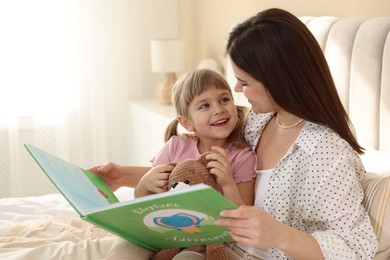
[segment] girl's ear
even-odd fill
[[[194,131],[194,126],[193,128],[192,121],[188,118],[180,115],[179,114],[177,118],[179,122],[187,131],[192,132]]]

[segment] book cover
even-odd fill
[[[220,210],[237,208],[237,206],[212,188],[203,184],[198,184],[186,189],[151,195],[127,201],[119,202],[114,194],[100,177],[81,168],[65,161],[30,144],[24,145],[35,160],[57,188],[75,209],[79,214],[81,218],[91,223],[132,242],[155,251],[167,248],[177,248],[221,242],[233,242],[227,229],[214,225],[214,221],[219,218]]]

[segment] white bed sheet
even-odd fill
[[[66,200],[59,194],[49,194],[41,196],[17,198],[8,198],[0,199],[0,259],[103,259],[106,254],[115,240],[116,236],[102,229],[96,227],[80,219],[78,215]],[[122,188],[114,192],[120,201],[128,200],[133,198],[133,190],[128,188]]]

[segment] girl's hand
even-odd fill
[[[253,182],[242,183],[238,184],[245,190],[243,191],[238,189],[238,185],[234,181],[233,174],[230,163],[227,156],[225,149],[220,147],[214,146],[211,147],[212,153],[206,156],[206,160],[210,160],[206,166],[209,170],[216,178],[217,183],[221,186],[223,195],[237,205],[253,205]]]
[[[212,146],[211,149],[212,153],[206,156],[206,159],[211,161],[205,166],[210,169],[210,173],[214,175],[216,178],[217,183],[223,188],[227,186],[234,185],[235,185],[234,179],[233,178],[233,174],[230,163],[228,159],[226,151],[222,148],[217,146]]]
[[[174,166],[170,164],[165,164],[154,167],[145,174],[141,179],[139,183],[136,187],[134,193],[134,197],[140,197],[151,194],[155,193],[159,193],[167,191],[168,181],[169,176],[171,171],[173,170]]]

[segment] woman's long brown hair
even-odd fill
[[[234,64],[262,83],[268,91],[276,103],[285,110],[305,120],[324,125],[332,129],[350,144],[354,150],[360,154],[364,154],[364,150],[357,141],[351,121],[340,99],[327,63],[319,44],[306,26],[297,17],[286,11],[280,9],[272,8],[259,13],[240,24],[230,33],[226,49],[227,53]]]

